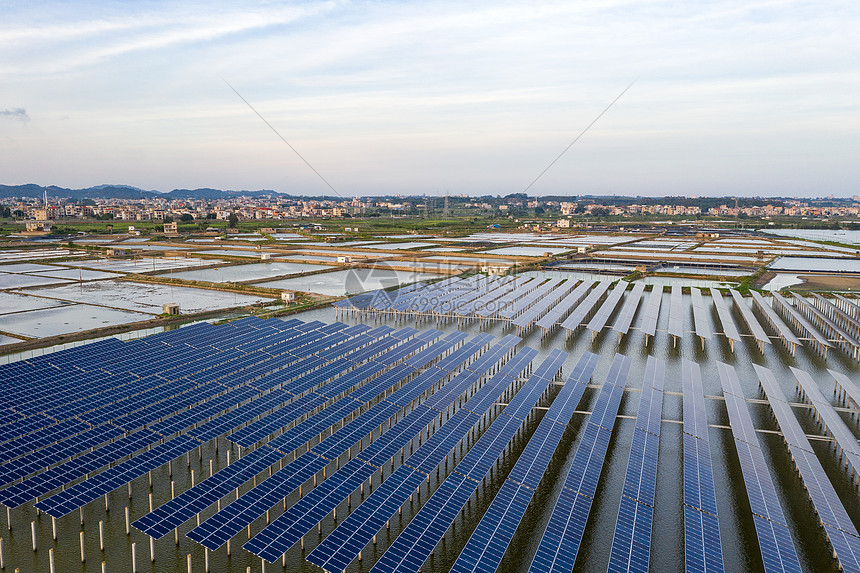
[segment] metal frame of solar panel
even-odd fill
[[[529,572],[569,573],[573,568],[580,547],[606,455],[631,364],[630,358],[620,354],[616,354],[579,443],[559,495],[555,502],[550,518],[529,568]]]
[[[683,408],[683,463],[684,485],[685,571],[714,573],[723,571],[723,565],[713,472],[710,454],[710,445],[702,379],[699,365],[685,358],[682,362]]]
[[[299,501],[299,512],[289,510],[248,541],[243,547],[269,561],[274,562],[294,543],[329,512],[317,507],[302,507]],[[519,373],[526,369],[538,351],[525,348],[507,362],[498,373],[487,384],[484,396],[490,400],[478,398],[476,404],[475,395],[462,407],[468,411],[474,407],[473,415],[480,417],[491,408],[493,404],[508,386],[512,384]],[[454,432],[450,434],[453,443],[442,439],[445,456],[462,436],[460,432]],[[358,487],[370,474],[360,479],[346,482],[346,486],[341,493],[347,494]],[[432,435],[445,434],[448,428],[452,428],[451,424],[444,424]],[[405,462],[408,466],[418,453]],[[467,454],[457,467],[466,462]],[[506,415],[504,419],[513,419]],[[363,462],[358,461],[355,466]],[[507,444],[506,440],[502,447]]]
[[[632,572],[648,572],[655,496],[665,372],[665,361],[648,356],[642,391],[639,403],[622,494],[613,539],[607,571],[611,573]]]
[[[497,569],[554,454],[565,430],[590,380],[599,357],[586,351],[580,358],[562,389],[556,397],[487,510],[451,569],[451,573],[491,572]],[[308,560],[330,571],[335,569],[324,560],[315,555],[316,550],[308,556]],[[324,555],[326,549],[324,541],[320,553]]]
[[[755,431],[751,417],[735,369],[728,365],[718,361],[717,365],[731,427],[757,534],[759,546],[766,573],[800,572],[801,568],[788,526]]]
[[[806,436],[770,369],[753,364],[761,387],[765,393],[789,451],[825,533],[830,541],[839,567],[844,571],[856,572],[860,571],[860,536],[848,515]]]

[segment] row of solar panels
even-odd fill
[[[519,334],[538,325],[546,335],[560,325],[571,336],[583,323],[596,337],[608,323],[629,284],[620,280],[606,297],[610,284],[585,281],[577,286],[574,280],[484,277],[476,275],[466,278],[450,278],[432,285],[411,285],[395,291],[376,291],[334,303],[338,308],[422,314],[427,313],[477,318],[494,317],[512,321]],[[814,349],[825,355],[834,342],[855,360],[860,360],[860,304],[841,295],[831,301],[815,293],[808,299],[794,293],[791,301],[774,292],[772,305],[756,292],[750,292],[753,305],[793,353],[801,342],[786,322],[800,332]],[[635,283],[611,328],[621,337],[629,332],[645,288],[644,283]],[[685,334],[685,308],[680,286],[672,285],[667,330],[675,341]],[[699,288],[691,287],[694,332],[703,342],[713,337],[706,303]],[[712,287],[711,293],[714,306],[725,336],[732,346],[742,338],[720,291]],[[759,348],[772,343],[752,310],[737,291],[731,290],[731,295]],[[655,336],[662,298],[662,286],[654,286],[646,303],[640,328],[647,337]]]

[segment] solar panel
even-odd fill
[[[707,309],[700,290],[695,287],[691,287],[691,292],[692,306],[694,321],[694,327],[696,335],[701,338],[703,343],[705,339],[711,339],[711,329],[710,324],[707,318]]]
[[[112,491],[191,450],[201,443],[187,436],[181,435],[173,439],[150,449],[134,457],[108,469],[88,479],[37,503],[36,507],[54,517],[61,517]]]
[[[630,283],[620,280],[618,282],[601,306],[597,311],[589,322],[587,328],[596,335],[600,333],[614,311],[616,306],[623,296]]]
[[[860,571],[860,537],[816,456],[804,432],[793,413],[771,370],[761,366],[753,364],[762,387],[780,428],[793,460],[823,526],[823,530],[830,541],[840,568],[845,571]]]
[[[348,564],[369,541],[378,530],[427,477],[474,426],[510,384],[512,380],[534,357],[534,350],[526,349],[518,354],[467,400],[464,406],[443,423],[440,428],[413,452],[408,459],[335,529],[307,559],[331,570],[339,570],[343,568],[330,568],[332,562]],[[359,458],[373,464],[386,463],[392,453],[403,447],[416,433],[402,433],[406,440],[378,446],[387,452],[387,457],[371,451],[391,430],[360,454]],[[435,411],[434,417],[474,382],[477,374],[467,371],[448,383],[445,388],[462,380],[460,391],[448,397],[447,401],[437,402],[433,406],[441,409]],[[268,559],[279,549],[269,548],[263,557]],[[261,545],[259,550],[263,551],[267,546]],[[418,428],[423,428],[427,422],[423,422]],[[557,362],[558,354],[552,358]],[[487,370],[493,363],[485,365]],[[517,359],[522,353],[525,357]]]
[[[528,571],[569,573],[573,568],[596,491],[630,366],[631,359],[616,353],[605,383],[602,388],[575,453],[569,471],[565,477],[561,492],[553,508],[547,527],[542,536],[538,548]]]
[[[674,283],[671,290],[669,319],[668,328],[668,333],[676,339],[682,337],[684,333],[683,300],[682,291],[681,287]]]
[[[769,304],[764,299],[760,294],[755,291],[750,291],[754,305],[764,314],[766,319],[771,326],[786,343],[791,346],[800,346],[800,341]]]
[[[613,540],[608,568],[609,572],[648,572],[656,483],[665,369],[665,362],[649,355],[646,365],[645,377],[639,404],[622,495]]]
[[[717,362],[718,369],[724,396],[748,497],[753,514],[761,553],[766,571],[770,573],[776,573],[788,571],[800,573],[801,569],[782,509],[752,422],[735,369],[721,362]]]
[[[503,318],[511,320],[516,318],[537,301],[542,299],[543,297],[548,296],[558,287],[562,284],[563,279],[557,278],[551,278],[529,293],[513,302],[507,307],[499,311],[498,315]]]
[[[730,341],[732,351],[734,342],[741,341],[740,335],[734,322],[729,309],[720,291],[716,288],[711,288],[710,291],[713,302],[722,326],[724,336]]]
[[[637,282],[628,296],[612,328],[621,336],[628,333],[639,304],[646,285],[642,282]]]
[[[704,400],[704,393],[699,365],[683,358],[682,365],[683,405],[683,455],[685,538],[685,565],[687,571],[718,572],[723,570],[722,557],[717,516],[716,496],[710,454],[708,428]]]
[[[641,328],[646,337],[655,335],[657,326],[662,299],[663,289],[662,285],[653,285],[648,300],[647,305],[645,309]]]
[[[526,330],[532,327],[536,321],[542,317],[554,306],[570,294],[574,290],[575,280],[569,280],[537,301],[513,321],[513,325],[520,331]]]

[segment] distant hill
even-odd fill
[[[71,189],[55,186],[48,186],[47,190],[50,197],[57,197],[74,200],[89,199],[140,199],[160,197],[171,199],[208,199],[212,200],[233,198],[241,196],[278,196],[289,197],[289,195],[269,190],[245,191],[221,190],[209,188],[195,189],[174,189],[167,193],[141,189],[131,186],[105,184],[82,189]],[[41,197],[47,187],[31,184],[23,185],[0,185],[0,197]]]

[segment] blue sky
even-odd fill
[[[0,184],[35,183],[77,187],[116,182],[165,191],[176,187],[273,190],[320,195],[330,190],[223,82],[227,80],[342,194],[503,194],[521,192],[563,148],[635,78],[636,84],[530,189],[529,194],[744,195],[849,196],[860,193],[860,3],[854,1],[667,1],[593,0],[586,2],[224,2],[3,2],[0,30]]]

